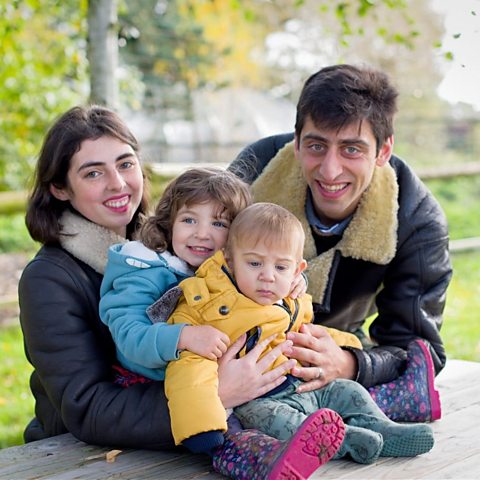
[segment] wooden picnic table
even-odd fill
[[[449,360],[446,367],[437,378],[436,382],[441,394],[443,417],[432,424],[436,440],[434,448],[426,454],[413,458],[382,458],[373,465],[360,465],[348,460],[331,461],[317,470],[311,479],[386,479],[390,480],[399,479],[480,479],[480,363],[457,360]],[[0,479],[9,480],[47,479],[52,480],[93,479],[145,480],[150,479],[160,480],[187,479],[220,479],[225,478],[213,472],[208,456],[190,454],[182,452],[164,452],[141,450],[128,450],[116,451],[111,448],[89,445],[76,439],[70,433],[23,445],[0,450]]]

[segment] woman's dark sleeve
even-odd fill
[[[31,384],[36,400],[36,416],[48,436],[59,434],[66,430],[84,442],[101,445],[154,449],[169,448],[173,446],[168,409],[162,382],[134,385],[128,388],[123,388],[112,383],[112,365],[115,361],[113,343],[107,329],[98,318],[98,290],[76,275],[65,259],[39,259],[31,262],[24,271],[19,285],[20,317],[27,357],[34,367]]]

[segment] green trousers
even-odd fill
[[[300,381],[295,379],[293,383],[280,392],[251,401],[236,408],[235,413],[245,428],[254,428],[280,440],[288,440],[310,414],[321,408],[329,408],[340,414],[346,426],[346,433],[343,445],[336,458],[349,454],[356,461],[363,463],[372,463],[379,456],[413,456],[429,450],[433,445],[433,434],[430,426],[423,424],[401,424],[391,421],[380,409],[363,386],[351,380],[338,379],[317,390],[300,394],[294,392]],[[405,443],[411,446],[405,448]]]

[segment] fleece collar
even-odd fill
[[[294,145],[293,141],[285,145],[270,162],[252,185],[252,191],[256,202],[266,201],[278,204],[288,209],[301,220],[306,236],[304,255],[309,264],[307,274],[309,281],[309,291],[314,292],[314,302],[322,304],[335,254],[338,251],[342,256],[382,265],[388,264],[393,258],[396,251],[398,222],[397,218],[398,204],[398,186],[395,173],[390,164],[375,169],[371,184],[364,194],[349,224],[345,230],[340,241],[331,249],[317,256],[314,238],[305,215],[305,206],[308,185],[305,180],[300,166],[294,155]]]
[[[94,269],[94,270],[103,275],[107,261],[108,253],[108,249],[111,245],[121,243],[127,243],[126,239],[118,235],[110,230],[91,222],[85,218],[66,209],[60,219],[61,230],[60,241],[61,246],[68,252]]]

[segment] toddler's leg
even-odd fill
[[[345,424],[345,435],[344,440],[340,448],[334,456],[333,459],[338,459],[346,457],[350,457],[355,462],[363,464],[370,464],[375,462],[381,454],[383,446],[383,438],[381,434],[368,429],[352,426]]]
[[[296,432],[299,427],[311,413],[313,413],[320,409],[324,405],[319,405],[316,397],[313,392],[309,392],[302,394],[295,393],[296,385],[289,385],[284,391],[264,398],[260,398],[247,403],[235,408],[234,412],[244,427],[257,429],[267,434],[280,440],[289,440]]]
[[[393,422],[382,412],[373,400],[366,389],[357,383],[346,380],[338,380],[326,386],[323,396],[324,406],[333,409],[339,413],[347,425],[368,429],[381,434],[383,438],[383,448],[380,455],[397,457],[404,456],[415,456],[427,452],[433,447],[434,439],[431,427],[426,424],[401,424]]]
[[[230,478],[241,480],[278,480],[288,478],[294,478],[298,480],[306,479],[319,467],[330,460],[341,445],[344,435],[344,425],[339,415],[329,409],[322,409],[310,415],[295,433],[292,438],[287,441],[281,441],[254,430],[245,430],[232,433],[227,432],[223,446],[219,447],[213,458],[213,466],[216,471]]]

